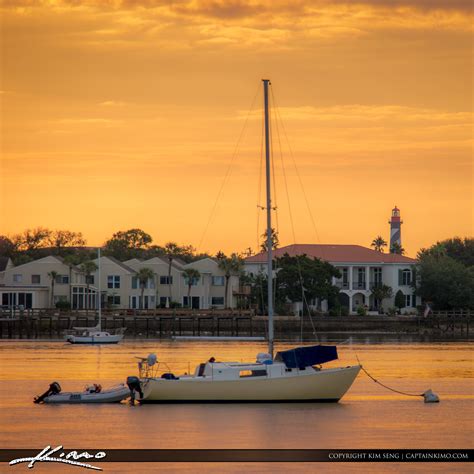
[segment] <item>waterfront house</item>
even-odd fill
[[[342,306],[346,306],[351,314],[356,313],[359,306],[363,306],[370,311],[378,312],[380,304],[372,295],[372,287],[384,284],[392,288],[392,297],[381,302],[384,310],[394,306],[395,295],[399,290],[404,294],[405,306],[401,312],[414,312],[421,300],[415,296],[412,285],[416,260],[402,255],[380,252],[358,245],[316,244],[296,244],[279,248],[274,251],[274,257],[282,256],[287,252],[290,256],[303,255],[324,260],[330,263],[339,269],[342,277],[333,280],[333,284],[337,286],[340,290],[339,298]],[[267,254],[264,252],[245,259],[244,267],[247,274],[254,275],[261,273],[266,274],[266,262]],[[326,302],[313,301],[312,305],[321,307],[323,311],[327,309]],[[301,303],[294,305],[297,312],[301,307]]]
[[[227,287],[227,296],[225,292],[226,288],[226,277],[224,271],[220,269],[217,261],[211,258],[204,258],[188,264],[184,268],[192,268],[199,271],[200,277],[198,281],[192,282],[191,291],[191,307],[197,307],[198,303],[200,308],[205,309],[213,308],[222,309],[226,306],[233,309],[236,305],[236,300],[235,293],[239,286],[239,277],[235,275],[230,275]],[[188,306],[187,293],[188,283],[184,280],[183,306]]]
[[[89,298],[89,304],[92,308],[94,296],[92,292],[87,296],[87,286],[84,276],[78,267],[66,263],[62,257],[52,255],[17,266],[10,265],[3,271],[3,280],[0,286],[0,302],[3,307],[17,307],[25,309],[36,308],[47,308],[54,307],[59,301],[75,301],[77,307],[85,307],[87,298]]]
[[[236,299],[234,295],[238,289],[238,276],[229,277],[227,298],[225,294],[226,278],[215,259],[206,258],[187,264],[175,259],[171,259],[171,275],[169,259],[156,257],[146,260],[133,259],[123,262],[109,256],[102,256],[100,262],[100,286],[99,282],[99,261],[95,258],[96,270],[87,275],[82,270],[81,266],[70,265],[62,257],[50,255],[15,267],[9,259],[4,259],[0,263],[0,303],[5,308],[42,309],[54,307],[60,302],[69,303],[72,309],[86,310],[96,308],[98,303],[97,296],[100,288],[102,307],[114,309],[153,309],[157,307],[168,308],[174,304],[195,309],[225,308],[226,303],[229,308],[236,307]],[[201,276],[191,283],[190,301],[188,301],[188,283],[183,272],[188,268],[195,268]],[[142,288],[137,275],[141,268],[149,268],[155,277],[149,279]]]

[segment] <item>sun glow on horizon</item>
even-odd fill
[[[81,231],[90,245],[100,245],[116,231],[139,227],[152,235],[157,245],[173,240],[208,252],[254,250],[264,226],[262,216],[256,225],[261,147],[261,102],[258,98],[206,235],[202,237],[261,77],[270,77],[290,147],[280,129],[297,243],[342,243],[368,246],[377,234],[389,238],[389,213],[395,204],[402,210],[402,243],[409,256],[441,239],[473,234],[472,137],[472,6],[470,2],[406,0],[345,2],[341,1],[190,1],[174,2],[117,0],[106,4],[97,0],[20,1],[2,3],[1,157],[0,166],[0,234],[12,234],[40,226]],[[273,138],[281,245],[294,244],[276,134]],[[300,182],[290,159],[293,152],[318,232],[312,226]]]

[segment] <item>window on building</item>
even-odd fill
[[[414,295],[405,295],[405,303],[406,307],[416,307],[416,296]]]
[[[374,271],[374,283],[382,283],[382,268],[374,268],[373,273]]]
[[[192,296],[190,302],[187,296],[184,296],[183,299],[183,307],[190,307],[193,309],[199,309],[200,307],[200,297],[198,296]]]
[[[215,286],[224,286],[225,284],[225,277],[223,276],[212,276],[212,285]]]
[[[160,276],[160,285],[168,285],[173,284],[173,276]]]
[[[120,305],[121,303],[120,295],[108,295],[107,298],[107,303],[110,305]]]
[[[89,292],[86,287],[78,286],[72,286],[72,309],[89,309],[97,307],[97,295],[95,289],[89,288]],[[104,303],[104,295],[102,295],[102,303]]]
[[[211,300],[211,305],[214,306],[223,306],[224,304],[224,297],[212,297]]]
[[[140,281],[138,277],[132,277],[132,289],[134,289],[141,288],[140,283]],[[154,289],[155,287],[154,279],[147,279],[147,281],[145,285],[145,288],[150,289]]]
[[[412,273],[410,269],[404,269],[399,271],[399,284],[407,286],[411,284],[411,277]]]
[[[9,306],[10,302],[9,293],[2,293],[2,306]]]
[[[343,283],[348,283],[348,268],[343,268],[342,271],[342,279]]]
[[[159,299],[159,303],[160,307],[165,308],[167,304],[167,302],[169,299],[169,297],[160,297]]]
[[[114,289],[113,288],[117,289],[120,288],[120,276],[118,275],[108,275],[107,280],[107,287],[110,288]]]
[[[198,283],[200,278],[192,278],[190,282],[189,279],[190,278],[184,277],[184,282],[187,287],[190,283],[192,287],[193,286],[196,286]]]
[[[34,284],[40,284],[41,282],[41,275],[35,274],[33,275],[31,275],[31,283]]]
[[[18,283],[22,282],[22,274],[14,274],[13,277],[13,281],[16,283]]]
[[[18,293],[18,305],[23,306],[25,310],[26,309],[31,309],[32,307],[32,293]]]
[[[68,284],[69,282],[69,276],[67,275],[57,275],[55,279],[55,283],[60,285],[63,284]]]
[[[85,279],[85,283],[87,284],[94,285],[94,281],[95,281],[94,275],[86,275]]]

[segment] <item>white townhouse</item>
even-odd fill
[[[157,257],[146,260],[133,259],[123,262],[109,256],[102,256],[100,260],[100,283],[98,269],[86,276],[80,266],[69,265],[61,256],[48,256],[19,266],[14,266],[10,259],[0,259],[0,305],[5,308],[18,307],[26,309],[38,309],[54,307],[60,301],[69,302],[72,309],[86,310],[96,308],[98,303],[97,295],[100,289],[102,307],[122,309],[152,309],[158,307],[170,307],[174,301],[182,306],[197,309],[235,307],[239,284],[238,276],[230,276],[226,298],[225,294],[226,280],[224,272],[219,268],[218,262],[210,258],[205,258],[189,264],[184,264],[176,259],[171,259],[171,274],[169,274],[169,260]],[[188,301],[188,282],[184,274],[185,268],[195,268],[201,276],[191,283],[190,301]],[[141,268],[149,268],[155,276],[149,279],[142,290],[137,274]],[[99,261],[95,258],[94,263],[99,267]]]
[[[197,309],[224,308],[226,303],[225,292],[225,274],[214,259],[206,258],[187,264],[183,264],[179,261],[171,260],[171,279],[169,275],[169,260],[156,257],[148,260],[131,259],[123,263],[132,268],[137,272],[142,268],[150,268],[155,276],[154,280],[149,280],[145,286],[144,295],[144,308],[153,307],[153,303],[161,307],[169,307],[171,302],[177,302],[182,306]],[[231,276],[228,284],[227,307],[235,307],[234,291],[239,285],[238,276]],[[189,268],[199,271],[200,277],[191,281],[190,302],[188,298],[189,285],[183,271]],[[132,284],[134,289],[139,288],[136,296],[131,294],[130,308],[138,308],[140,303],[141,291],[137,278]]]
[[[60,301],[75,301],[79,306],[79,299],[86,306],[87,288],[85,277],[76,266],[67,264],[61,256],[48,256],[19,266],[8,265],[3,272],[3,276],[0,282],[0,303],[2,307],[18,307],[26,309],[35,308],[46,308],[53,307]],[[94,307],[94,289],[90,289],[89,298],[89,307]]]
[[[287,253],[291,256],[303,255],[327,261],[339,269],[342,277],[332,282],[341,289],[339,295],[341,304],[347,307],[352,314],[356,312],[359,306],[365,306],[371,311],[377,311],[380,302],[374,299],[371,289],[375,286],[383,284],[391,287],[393,296],[383,301],[383,310],[394,306],[395,295],[399,290],[403,293],[405,300],[405,308],[401,311],[407,313],[415,311],[417,304],[420,304],[420,298],[415,296],[412,285],[416,260],[402,255],[382,253],[359,245],[305,244],[296,244],[280,248],[274,251],[274,257],[280,257]],[[245,272],[251,275],[262,273],[266,274],[266,252],[246,258],[244,264]],[[328,309],[322,301],[322,310]]]
[[[144,268],[151,269],[155,277],[147,281],[143,294],[144,300],[142,308],[148,309],[158,307],[170,307],[170,302],[176,302],[181,303],[182,287],[182,268],[179,262],[174,259],[171,260],[171,273],[170,270],[170,260],[155,257],[147,260],[132,259],[124,262],[124,264],[133,269],[135,273]],[[128,307],[132,309],[140,308],[141,289],[139,280],[135,275],[131,283],[133,290],[129,297]]]
[[[188,264],[184,268],[192,268],[198,270],[200,274],[199,280],[192,282],[191,291],[191,306],[204,309],[215,308],[221,309],[225,307],[236,308],[236,294],[239,288],[239,277],[235,275],[230,276],[227,288],[227,296],[225,292],[226,288],[226,280],[225,273],[220,269],[217,261],[211,258],[205,258]],[[186,279],[183,279],[184,286],[183,295],[183,306],[189,306],[187,292],[188,294],[188,283]]]

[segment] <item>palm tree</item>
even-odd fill
[[[379,313],[382,308],[383,300],[392,297],[393,292],[391,287],[387,285],[383,284],[381,285],[376,285],[371,289],[371,293],[374,298],[374,299],[379,301]]]
[[[403,255],[405,253],[405,249],[397,242],[394,242],[391,247],[390,249],[390,253],[395,254]]]
[[[228,287],[229,281],[231,276],[239,275],[242,271],[243,267],[243,262],[241,258],[238,254],[233,253],[230,257],[226,257],[221,251],[220,253],[220,257],[218,260],[218,265],[220,269],[224,272],[225,276],[225,294],[224,298],[225,308],[229,307],[228,306],[227,301],[228,291]]]
[[[55,307],[54,306],[54,291],[55,281],[58,275],[59,275],[58,272],[54,271],[47,273],[51,280],[51,308]]]
[[[271,234],[272,250],[276,250],[278,248],[279,244],[279,235],[275,228],[271,228]],[[267,232],[266,232],[261,235],[261,236],[263,240],[262,243],[260,247],[261,247],[262,252],[267,252]]]
[[[86,291],[85,302],[86,314],[88,314],[89,307],[90,289],[90,277],[98,268],[95,262],[91,260],[89,260],[82,263],[80,267],[81,272],[85,275],[86,285]],[[99,294],[99,299],[101,296]]]
[[[137,273],[136,277],[139,283],[141,290],[140,309],[143,309],[144,303],[144,291],[148,281],[153,280],[154,278],[154,273],[152,269],[144,267],[140,269]]]
[[[200,272],[196,269],[190,268],[186,268],[183,272],[183,276],[186,282],[187,279],[188,291],[188,305],[190,308],[192,307],[190,293],[191,295],[191,288],[194,282],[194,281],[199,280],[200,276]]]
[[[173,242],[169,242],[165,244],[164,248],[166,256],[167,256],[169,265],[168,266],[168,274],[169,296],[169,302],[171,305],[172,297],[172,282],[171,278],[172,263],[173,259],[179,251],[179,247],[177,243]]]
[[[372,241],[371,246],[375,248],[373,249],[377,251],[383,253],[384,249],[387,245],[387,243],[383,238],[383,237],[379,235]]]

